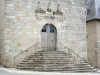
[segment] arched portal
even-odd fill
[[[46,49],[47,50],[56,50],[57,38],[57,31],[56,27],[52,24],[46,24],[42,27],[41,34],[41,40],[42,48]]]

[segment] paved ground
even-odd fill
[[[9,75],[11,74],[3,70],[0,70],[0,75]]]
[[[11,69],[2,68],[1,66],[0,71],[0,75],[100,75],[100,73],[55,73],[41,72],[35,72],[29,71],[31,72],[27,71],[19,71],[15,69],[13,69],[9,68]]]

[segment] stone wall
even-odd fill
[[[1,57],[2,58],[1,56],[3,55],[3,50],[2,52],[3,48],[2,50],[3,46],[3,35],[2,34],[4,26],[4,14],[3,16],[4,11],[3,7],[4,3],[3,0],[0,0],[0,64],[2,61]]]
[[[97,27],[96,33],[97,31],[97,52],[98,64],[99,69],[100,67],[100,22],[99,19],[96,23],[96,29]]]
[[[4,58],[4,62],[2,63],[9,65],[7,66],[11,66],[13,64],[13,60],[14,56],[15,56],[21,52],[25,50],[34,44],[38,42],[41,42],[41,28],[47,23],[52,23],[57,29],[57,39],[58,43],[62,42],[65,45],[74,51],[82,57],[86,59],[87,57],[87,52],[86,35],[86,21],[85,4],[85,0],[41,0],[43,1],[39,0],[4,0],[4,20],[5,25],[3,31],[4,45],[3,50],[5,53]],[[46,11],[46,15],[50,17],[44,17],[44,15],[42,14],[38,14],[39,19],[37,19],[35,11],[37,8],[38,4],[36,3],[40,2],[40,6],[42,10]],[[63,16],[58,17],[51,19],[50,16],[52,13],[57,11],[57,5],[60,4],[60,10],[63,14]],[[47,5],[48,7],[49,2],[51,2],[51,6],[50,7],[52,10],[52,12],[48,14],[47,9]]]
[[[88,21],[86,26],[87,28],[87,44],[88,48],[87,46],[88,51],[87,49],[88,62],[95,67],[99,66],[98,65],[97,61],[98,63],[97,54],[97,26],[96,25],[97,21],[95,20],[91,21]]]
[[[100,21],[98,20],[90,20],[92,21],[87,21],[87,26],[86,24],[87,28],[86,26],[87,30],[87,47],[88,45],[87,50],[88,48],[87,52],[88,58],[88,62],[91,64],[95,67],[96,67],[100,68],[100,64],[99,66],[100,62]]]

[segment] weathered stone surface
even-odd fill
[[[5,54],[7,54],[5,58],[7,58],[10,60],[11,55],[13,57],[17,54],[21,52],[23,50],[25,50],[32,45],[36,43],[41,41],[41,28],[47,23],[52,23],[57,29],[58,36],[57,34],[58,43],[61,42],[63,43],[71,49],[75,51],[77,54],[79,51],[79,55],[80,55],[84,58],[86,58],[87,54],[86,37],[86,29],[85,16],[86,18],[85,9],[85,0],[43,0],[41,3],[41,0],[21,0],[4,0],[4,19],[5,23],[3,31],[4,41],[4,48],[3,50],[8,53]],[[60,10],[63,14],[63,16],[59,17],[57,17],[54,19],[50,17],[48,18],[47,16],[45,19],[44,15],[41,15],[37,16],[41,19],[37,19],[35,15],[36,15],[35,10],[37,9],[37,5],[38,1],[40,1],[41,5],[41,9],[47,12],[47,6],[50,1],[51,3],[51,9],[54,13],[57,9],[57,5],[60,4]],[[12,63],[10,61],[6,63],[10,63],[8,64]],[[15,55],[12,54],[14,53]]]

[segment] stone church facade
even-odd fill
[[[86,28],[86,11],[85,0],[41,0],[17,0],[0,0],[1,1],[0,8],[0,18],[1,16],[0,22],[1,29],[0,30],[1,37],[0,35],[1,47],[0,51],[1,63],[2,65],[8,67],[15,67],[15,65],[21,62],[27,57],[30,55],[34,55],[37,51],[44,50],[52,50],[63,51],[67,53],[70,49],[74,53],[73,58],[74,56],[77,60],[79,56],[80,57],[86,61],[94,67],[98,67],[98,61],[95,59],[98,59],[94,51],[93,54],[94,54],[93,58],[94,59],[89,61],[91,53],[91,52],[88,51],[87,35]],[[96,61],[94,62],[92,62],[92,61]],[[99,33],[99,28],[98,31]],[[99,47],[99,42],[98,45]],[[67,48],[64,47],[66,46]]]

